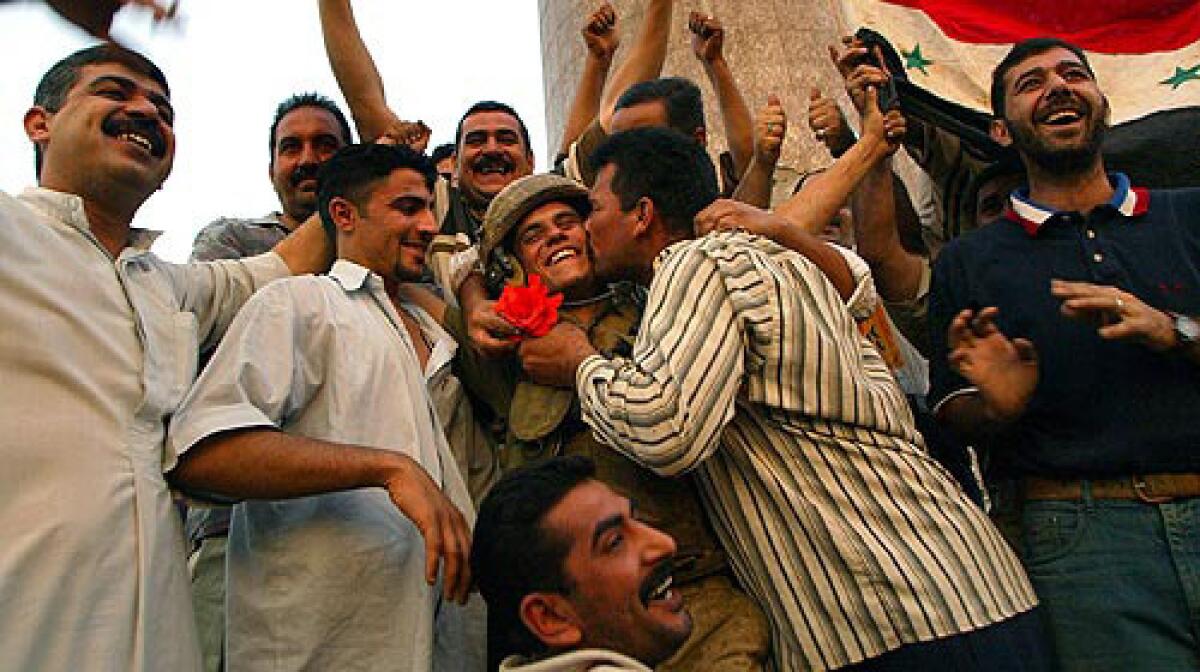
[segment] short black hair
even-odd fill
[[[518,113],[509,105],[495,101],[486,100],[477,102],[470,107],[461,117],[456,129],[454,145],[456,149],[461,147],[463,125],[468,118],[475,114],[489,112],[501,112],[511,116],[517,120],[520,132],[527,152],[532,153],[531,139],[526,125]]]
[[[336,229],[329,211],[330,201],[336,197],[344,198],[360,209],[364,206],[375,184],[400,169],[411,169],[421,174],[428,189],[432,192],[436,176],[435,168],[429,158],[405,145],[387,145],[374,143],[348,145],[342,148],[320,167],[318,174],[318,208],[323,226],[331,241],[336,241]]]
[[[668,126],[689,137],[693,136],[697,128],[706,128],[703,103],[700,89],[696,84],[686,78],[676,77],[666,77],[634,84],[621,94],[614,109],[619,110],[648,102],[661,101],[665,107]]]
[[[353,143],[353,138],[350,126],[342,111],[333,100],[321,94],[314,92],[307,92],[292,95],[277,106],[270,129],[269,145],[270,159],[272,166],[274,161],[278,126],[286,115],[299,108],[306,107],[315,107],[329,112],[335,119],[339,126],[344,145],[349,145]]]
[[[595,477],[595,466],[590,458],[575,455],[553,457],[543,462],[514,470],[500,479],[480,504],[470,554],[470,567],[489,610],[489,623],[499,625],[501,632],[489,632],[489,636],[497,638],[500,655],[536,655],[547,648],[524,626],[519,614],[521,599],[534,592],[554,592],[564,594],[572,587],[563,569],[571,541],[553,533],[544,526],[545,516],[578,485]]]
[[[48,69],[36,86],[33,104],[53,113],[60,109],[71,89],[77,84],[80,72],[85,66],[106,63],[119,64],[138,74],[148,77],[161,86],[165,95],[169,98],[170,92],[167,80],[161,69],[145,56],[135,51],[110,43],[104,43],[79,50],[58,61]],[[41,147],[35,144],[35,174],[39,177],[43,159]]]
[[[1016,42],[1008,53],[993,70],[990,92],[992,111],[996,119],[1004,120],[1005,94],[1004,79],[1008,72],[1018,64],[1031,56],[1043,53],[1055,48],[1063,48],[1075,54],[1091,76],[1095,75],[1085,53],[1080,47],[1058,38],[1050,37],[1035,37]]]
[[[715,170],[706,151],[690,137],[669,128],[645,127],[615,134],[598,147],[592,158],[593,169],[598,173],[608,164],[616,166],[611,188],[619,200],[622,211],[630,211],[641,197],[648,197],[673,233],[692,236],[694,217],[718,197],[719,191]]]
[[[454,155],[457,150],[456,145],[452,143],[444,143],[434,148],[431,154],[431,159],[435,165],[441,161]]]

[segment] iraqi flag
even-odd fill
[[[1200,0],[838,0],[845,28],[867,27],[881,34],[894,47],[909,83],[965,110],[990,115],[989,93],[991,72],[1016,40],[1047,35],[1061,38],[1084,48],[1103,91],[1110,101],[1113,129],[1104,150],[1110,166],[1131,173],[1136,182],[1150,186],[1200,185]]]

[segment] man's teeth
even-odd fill
[[[151,152],[153,147],[152,143],[149,139],[142,135],[134,133],[123,133],[118,136],[119,139],[131,142],[139,146],[147,152]]]
[[[482,168],[477,172],[484,174],[505,174],[509,172],[507,167],[501,166],[489,166]]]
[[[1052,124],[1065,123],[1070,123],[1080,118],[1079,114],[1073,111],[1068,111],[1064,110],[1052,114],[1046,119],[1046,123]]]
[[[649,600],[652,601],[666,598],[668,595],[673,584],[673,577],[668,576],[650,593]]]
[[[552,255],[548,260],[548,265],[552,265],[568,258],[578,256],[578,253],[572,249],[564,249]]]

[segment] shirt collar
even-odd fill
[[[344,259],[337,259],[327,274],[332,278],[347,292],[352,292],[361,289],[368,284],[368,280],[378,277],[368,269],[354,262]]]
[[[82,232],[91,233],[90,225],[85,212],[82,198],[77,195],[60,192],[40,187],[27,187],[18,198],[45,216],[60,222],[65,223]],[[128,246],[141,251],[148,250],[156,239],[161,235],[162,231],[130,227]]]
[[[663,263],[686,244],[696,239],[688,238],[676,242],[669,245],[659,252],[652,263],[652,272],[656,274]]]
[[[1028,185],[1011,192],[1008,206],[1005,211],[1005,217],[1022,226],[1030,236],[1035,236],[1046,221],[1060,212],[1037,203],[1030,199]],[[1131,186],[1129,178],[1124,173],[1114,172],[1107,175],[1114,190],[1113,196],[1105,206],[1112,208],[1121,215],[1127,218],[1143,215],[1149,208],[1149,193],[1147,189]]]

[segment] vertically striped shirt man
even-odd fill
[[[781,670],[832,669],[877,656],[901,646],[972,631],[1032,609],[1037,602],[1019,562],[982,511],[969,502],[950,476],[927,455],[904,398],[878,352],[858,331],[836,290],[809,260],[768,240],[741,233],[721,233],[669,245],[659,257],[632,359],[587,358],[576,373],[584,418],[602,440],[663,475],[696,472],[710,515],[744,585],[763,605],[771,619],[776,663]]]

